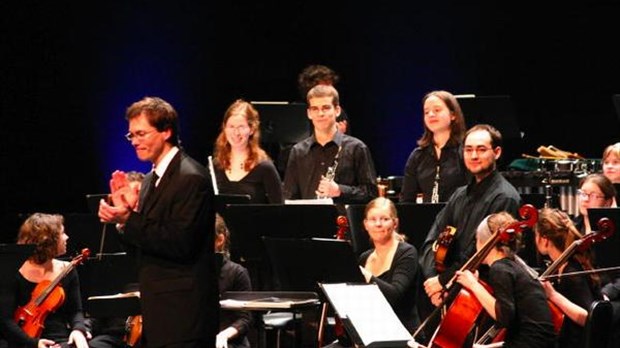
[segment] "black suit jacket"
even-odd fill
[[[174,157],[153,192],[142,192],[146,197],[138,212],[132,212],[124,228],[123,241],[135,247],[138,256],[139,276],[143,321],[143,334],[150,348],[190,340],[203,340],[208,347],[214,346],[218,325],[219,306],[217,281],[214,260],[214,225],[213,194],[210,178],[204,166],[180,151]],[[145,176],[143,188],[149,187],[153,174]]]

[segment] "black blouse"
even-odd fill
[[[238,181],[230,181],[226,175],[225,171],[220,168],[216,167],[214,169],[218,187],[219,193],[230,194],[247,194],[251,196],[250,203],[257,204],[267,203],[276,204],[283,204],[282,188],[282,184],[278,173],[275,166],[271,160],[265,160],[260,162],[244,177]]]
[[[220,273],[219,282],[219,291],[220,295],[227,291],[252,291],[251,283],[249,274],[246,268],[226,258],[224,258]],[[230,326],[235,327],[238,331],[237,336],[230,340],[229,344],[236,344],[236,346],[249,346],[247,335],[251,327],[252,321],[252,317],[250,311],[230,310],[221,310],[220,315],[220,331]]]
[[[584,309],[589,310],[590,306],[594,300],[599,299],[594,295],[598,293],[597,289],[592,285],[587,276],[574,276],[572,277],[558,278],[553,285],[555,289],[569,300]],[[559,342],[559,347],[570,347],[575,348],[584,346],[584,336],[585,332],[583,327],[575,323],[565,316],[560,333]],[[571,257],[561,273],[564,273],[583,271],[583,268],[579,262]]]
[[[496,299],[495,308],[498,326],[506,328],[505,348],[517,347],[540,348],[553,347],[556,337],[551,317],[551,313],[544,290],[538,280],[533,278],[516,262],[507,258],[503,258],[493,263],[489,270],[489,284],[493,290],[493,295]]]
[[[439,169],[438,193],[440,202],[446,202],[457,188],[466,184],[470,175],[465,166],[461,146],[445,145],[442,149],[440,158],[438,159],[433,146],[418,147],[412,151],[406,163],[404,173],[400,202],[416,202],[417,193],[423,193],[423,202],[431,202],[432,194],[438,167]]]
[[[51,339],[59,343],[67,341],[72,330],[79,330],[86,333],[85,319],[83,313],[78,274],[74,268],[60,282],[66,298],[60,308],[48,315],[45,321],[45,326],[41,338]],[[4,280],[7,291],[3,291],[0,306],[1,313],[0,334],[9,342],[9,347],[37,347],[38,340],[30,337],[13,321],[13,314],[18,307],[26,305],[30,301],[32,293],[37,285],[24,278],[21,273],[17,273],[16,278],[12,283],[8,280]]]

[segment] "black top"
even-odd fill
[[[252,291],[250,277],[246,268],[224,257],[219,278],[219,289],[220,295],[227,291]],[[249,346],[246,337],[252,323],[252,317],[250,311],[230,310],[222,310],[220,313],[220,331],[230,326],[238,330],[238,335],[229,340],[229,344],[236,344],[237,347],[245,345]]]
[[[595,295],[596,291],[591,284],[588,276],[574,276],[572,277],[558,278],[553,284],[555,289],[573,303],[589,311],[591,303],[597,299]],[[584,346],[584,341],[585,329],[565,316],[559,338],[559,347],[570,347],[575,348]],[[567,263],[562,272],[563,273],[583,271],[583,268],[579,262],[572,257]]]
[[[333,140],[322,146],[317,142],[314,135],[296,144],[292,149],[288,160],[283,189],[285,199],[316,199],[316,192],[321,178],[326,172],[328,167],[333,166],[335,157],[341,147],[338,157],[338,163],[334,180],[339,186],[341,193],[341,197],[334,197],[334,203],[365,203],[377,196],[376,179],[376,173],[369,149],[362,141],[354,137],[337,132]]]
[[[260,162],[253,168],[249,172],[245,177],[238,181],[230,181],[226,175],[225,171],[217,167],[214,168],[219,192],[223,194],[247,194],[251,196],[250,203],[259,204],[266,203],[279,204],[283,203],[281,180],[276,168],[271,160],[265,160]]]
[[[497,318],[497,322],[500,327],[506,327],[505,348],[520,347],[539,348],[553,347],[556,338],[551,318],[551,314],[544,290],[538,280],[533,278],[517,263],[507,258],[495,261],[490,267],[489,274],[489,284],[493,290],[493,294],[496,299],[495,309]]]
[[[475,232],[480,222],[488,215],[502,211],[506,211],[516,217],[521,203],[520,195],[512,185],[498,172],[494,171],[479,183],[472,178],[469,185],[458,188],[442,210],[438,214],[432,227],[422,247],[420,262],[424,276],[428,278],[437,275],[432,247],[439,234],[449,225],[457,228],[455,237],[451,244],[444,263],[448,267],[439,277],[440,284],[445,285],[451,279],[454,274],[475,252]]]
[[[373,276],[370,281],[376,283],[381,291],[404,326],[411,332],[415,330],[419,324],[416,306],[417,293],[419,286],[417,252],[415,247],[405,242],[400,242],[398,246],[389,269],[385,272],[377,277]],[[363,252],[359,258],[359,265],[364,266],[369,256],[374,250],[374,248]]]
[[[464,165],[462,147],[451,145],[446,144],[442,149],[440,158],[438,159],[434,150],[434,146],[418,147],[412,151],[406,163],[404,173],[400,202],[416,202],[417,193],[423,193],[423,202],[431,202],[432,194],[438,167],[439,167],[439,175],[438,188],[439,202],[444,202],[448,200],[455,190],[459,187],[467,184],[467,179],[471,176]]]
[[[58,343],[67,342],[72,330],[79,330],[86,333],[86,327],[82,307],[78,274],[74,268],[59,282],[65,294],[65,299],[60,308],[48,315],[45,321],[45,327],[41,337],[53,340]],[[25,305],[30,301],[33,291],[38,284],[27,280],[18,272],[16,278],[12,283],[8,279],[3,280],[7,287],[3,289],[1,307],[0,333],[9,343],[9,347],[37,347],[38,339],[30,338],[17,324],[13,318],[16,309]]]

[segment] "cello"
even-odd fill
[[[450,305],[434,335],[430,340],[429,347],[452,348],[462,347],[465,343],[469,334],[473,328],[477,319],[483,311],[482,305],[472,293],[464,288],[460,287],[458,293]],[[495,232],[475,254],[461,267],[461,271],[475,271],[497,244],[501,242],[506,243],[510,241],[524,229],[533,227],[538,218],[538,213],[535,207],[531,205],[524,205],[519,210],[519,214],[523,221],[517,221]],[[448,283],[449,287],[451,288],[456,278],[456,274]],[[479,282],[489,290],[488,286],[482,282]],[[416,333],[420,331],[419,327]]]
[[[601,218],[597,223],[598,231],[593,231],[574,241],[562,253],[541,275],[537,275],[536,271],[530,268],[523,260],[517,259],[518,262],[535,278],[541,281],[544,281],[549,279],[562,277],[562,275],[556,273],[562,265],[566,263],[568,259],[578,252],[583,252],[590,248],[593,244],[604,240],[612,236],[615,231],[615,226],[612,220],[605,218]],[[496,343],[503,340],[505,336],[505,329],[501,329],[494,325],[475,343],[480,344]],[[552,316],[552,320],[555,332],[559,333],[562,327],[565,315],[555,303],[548,301]],[[582,272],[577,272],[581,274],[597,273],[593,271],[588,273]]]
[[[91,251],[87,248],[83,248],[81,253],[72,259],[71,261],[53,281],[45,280],[38,283],[32,293],[30,301],[24,306],[18,307],[14,314],[14,320],[21,329],[29,336],[33,338],[39,338],[45,326],[44,325],[46,319],[49,314],[57,310],[64,303],[65,297],[65,293],[59,282],[65,277],[78,265],[82,263],[84,259],[87,259]]]

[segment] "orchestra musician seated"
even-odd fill
[[[391,307],[406,329],[411,332],[419,326],[419,319],[416,305],[417,291],[421,287],[419,275],[418,257],[417,248],[405,241],[406,237],[398,232],[399,221],[395,204],[390,199],[383,197],[377,197],[368,203],[365,208],[363,223],[373,247],[359,255],[359,267],[367,283],[375,283],[387,300]],[[337,341],[326,346],[332,348],[351,346],[350,338],[344,334],[339,336]]]
[[[520,243],[518,235],[506,243],[500,242],[491,250],[482,262],[489,265],[488,284],[492,289],[492,294],[470,270],[456,271],[456,281],[470,291],[481,304],[485,311],[501,328],[505,328],[504,342],[503,347],[524,347],[533,348],[553,347],[555,343],[555,334],[551,314],[542,285],[527,272],[524,267],[515,261],[515,255]],[[480,223],[476,232],[476,247],[479,251],[488,239],[500,229],[516,221],[511,215],[505,212],[500,212],[489,216]]]
[[[215,252],[220,254],[222,258],[218,281],[220,295],[227,291],[252,291],[250,276],[246,268],[230,259],[229,244],[230,246],[230,234],[224,221],[220,215],[216,215],[215,232]],[[253,320],[251,313],[248,311],[234,310],[220,310],[220,330],[216,337],[216,348],[250,348],[250,344],[247,335]]]
[[[34,254],[27,259],[16,274],[15,279],[2,279],[4,288],[2,294],[0,326],[0,333],[8,341],[8,347],[31,347],[44,348],[49,347],[60,348],[70,347],[84,348],[101,346],[87,342],[93,337],[87,329],[82,308],[78,274],[74,266],[89,256],[87,248],[71,262],[58,260],[57,256],[65,255],[68,237],[65,232],[63,215],[34,213],[25,220],[18,231],[17,244],[35,244]]]
[[[558,307],[565,316],[558,338],[559,347],[584,347],[584,328],[588,314],[588,310],[593,301],[600,299],[600,287],[598,274],[557,278],[554,282],[542,281],[548,299]],[[591,257],[591,253],[587,251],[577,251],[571,255],[569,246],[582,237],[566,213],[556,209],[542,208],[539,213],[538,221],[534,228],[536,248],[540,254],[547,256],[553,261],[569,257],[564,264],[558,267],[557,273],[560,274],[585,271],[593,269]]]

